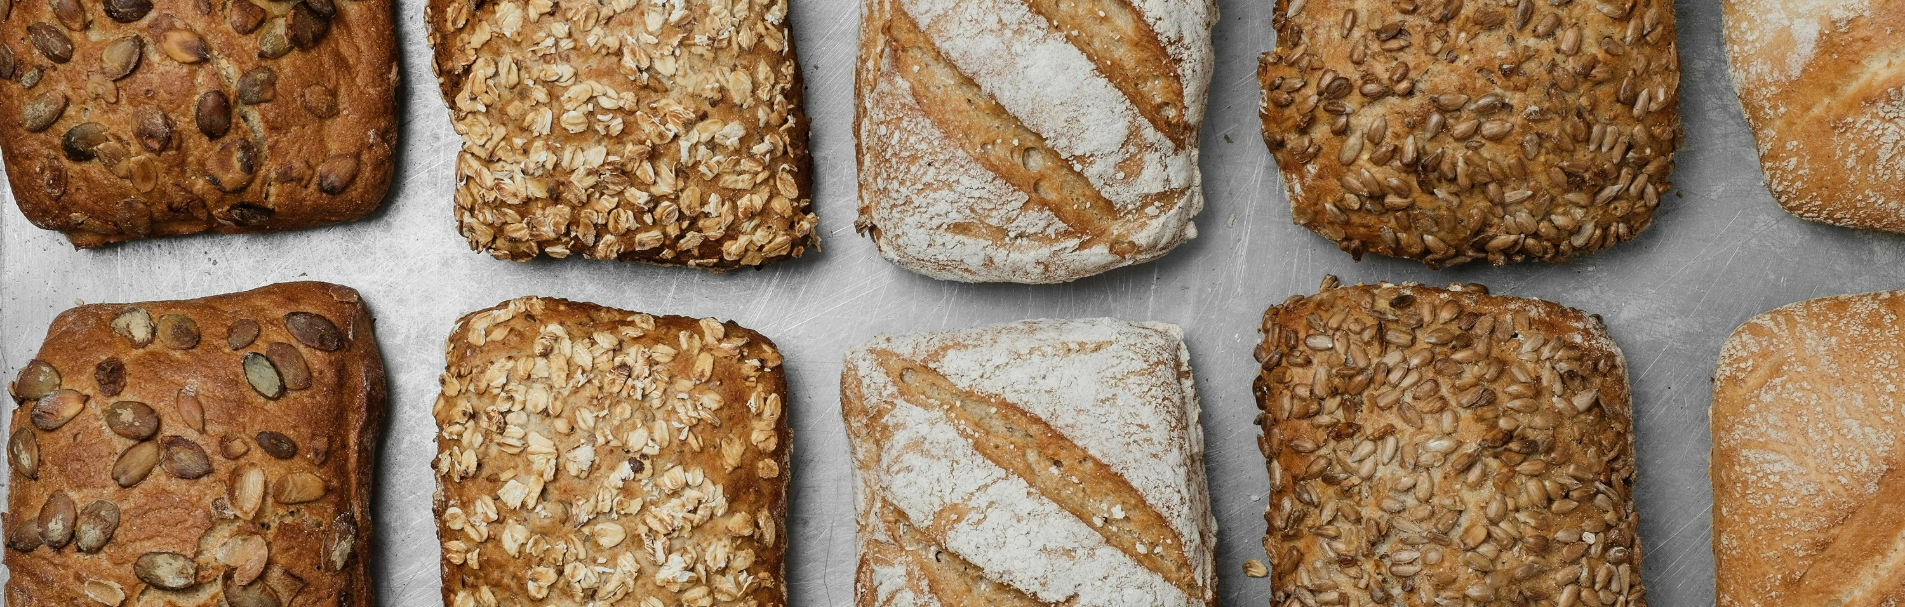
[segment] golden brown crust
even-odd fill
[[[1898,352],[1905,329],[1898,321],[1905,312],[1905,291],[1826,297],[1792,304],[1757,316],[1737,329],[1723,347],[1715,377],[1710,417],[1712,425],[1713,541],[1718,605],[1730,607],[1805,605],[1877,607],[1905,600],[1905,570],[1898,545],[1905,536],[1905,474],[1901,474],[1897,388],[1905,379]]]
[[[1682,137],[1677,109],[1679,68],[1672,3],[1661,0],[1555,3],[1526,0],[1505,5],[1447,0],[1396,5],[1358,0],[1279,0],[1276,4],[1277,47],[1259,60],[1264,135],[1288,187],[1294,219],[1358,258],[1365,252],[1414,259],[1436,268],[1485,259],[1496,265],[1529,260],[1553,263],[1629,240],[1650,225]]]
[[[436,517],[443,550],[444,606],[463,607],[523,604],[574,605],[785,604],[786,493],[791,435],[783,411],[786,390],[780,355],[771,340],[731,322],[642,314],[564,300],[528,297],[464,316],[447,342],[448,366],[434,413],[438,426]]]
[[[1905,2],[1890,0],[1799,2],[1787,0],[1729,0],[1723,3],[1727,53],[1748,124],[1752,127],[1769,188],[1782,206],[1803,219],[1851,227],[1905,233],[1905,73],[1898,64],[1901,48],[1897,33],[1905,29]]]
[[[431,0],[425,15],[441,94],[464,141],[456,164],[458,227],[473,249],[514,260],[573,255],[720,270],[761,265],[798,257],[817,244],[802,82],[787,19],[787,0],[665,3]]]
[[[1539,300],[1492,296],[1478,285],[1438,289],[1409,285],[1336,287],[1332,276],[1318,295],[1293,298],[1266,311],[1257,358],[1263,365],[1255,385],[1272,488],[1264,542],[1273,578],[1273,604],[1475,604],[1644,605],[1632,488],[1635,472],[1625,363],[1597,317]]]
[[[332,597],[360,606],[376,605],[368,567],[373,529],[370,500],[376,448],[384,414],[385,379],[368,309],[355,291],[338,285],[305,282],[274,285],[246,292],[185,301],[85,305],[62,314],[53,324],[39,356],[10,387],[16,402],[56,386],[85,400],[76,417],[51,431],[33,421],[47,399],[23,403],[12,416],[15,446],[23,435],[36,443],[37,465],[25,468],[13,457],[7,531],[12,535],[33,527],[49,498],[65,494],[77,510],[101,500],[116,507],[119,524],[97,552],[81,552],[86,520],[81,511],[72,543],[56,551],[44,546],[45,533],[6,550],[8,606],[92,604],[88,598],[123,594],[126,605],[216,605],[239,594],[267,592],[284,606]],[[195,562],[191,588],[168,592],[137,574],[142,554],[172,552]],[[125,403],[144,403],[156,417],[156,430],[141,442],[115,433],[114,412]],[[245,358],[273,351],[272,375],[285,381],[279,399],[266,398],[247,376]],[[256,338],[233,349],[227,339],[231,326],[245,320],[256,323]],[[158,465],[131,466],[131,455],[146,445],[157,447]],[[336,328],[326,332],[286,315],[316,313]],[[309,383],[296,381],[285,352],[304,362]],[[61,376],[53,383],[34,382],[44,364]],[[197,331],[181,328],[180,316],[191,319]],[[239,589],[233,582],[247,577],[257,580]],[[145,336],[142,348],[127,336]],[[205,458],[193,461],[194,446]]]
[[[391,175],[397,135],[397,68],[392,3],[387,0],[199,0],[156,4],[147,0],[77,1],[14,1],[10,15],[0,9],[0,138],[5,141],[6,165],[20,209],[36,226],[64,233],[76,248],[89,248],[126,240],[209,232],[239,233],[290,230],[356,220],[372,212],[384,198]],[[212,92],[223,96],[226,110],[203,112],[216,126],[199,124],[201,97]],[[334,17],[326,18],[311,6],[331,7]],[[70,60],[64,58],[62,41],[70,45]]]

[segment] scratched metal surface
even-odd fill
[[[428,605],[436,601],[439,576],[430,510],[433,400],[446,332],[459,314],[523,294],[561,296],[643,311],[732,318],[775,339],[784,349],[795,397],[790,408],[796,433],[789,583],[796,606],[840,606],[852,603],[853,540],[850,470],[836,393],[841,356],[848,346],[876,335],[979,325],[1025,318],[1106,316],[1174,322],[1185,327],[1204,403],[1210,484],[1221,531],[1219,558],[1223,605],[1265,605],[1268,583],[1239,573],[1245,559],[1259,558],[1265,474],[1254,444],[1251,352],[1261,311],[1293,294],[1312,292],[1326,272],[1356,281],[1483,282],[1499,293],[1545,298],[1601,314],[1630,359],[1638,422],[1644,578],[1656,607],[1712,605],[1706,414],[1712,365],[1727,333],[1755,313],[1804,298],[1905,286],[1905,239],[1805,223],[1783,213],[1764,190],[1747,131],[1722,64],[1718,0],[1684,0],[1679,5],[1687,147],[1680,153],[1675,191],[1650,230],[1617,249],[1561,266],[1474,267],[1438,272],[1391,259],[1356,262],[1290,221],[1287,201],[1258,135],[1254,58],[1271,44],[1267,1],[1224,0],[1216,37],[1219,63],[1201,146],[1208,207],[1197,219],[1202,236],[1159,261],[1062,286],[963,285],[926,279],[888,264],[851,227],[855,206],[850,69],[858,16],[855,0],[794,0],[793,17],[809,86],[824,252],[769,269],[714,276],[695,271],[577,260],[510,263],[470,252],[452,228],[451,160],[458,145],[429,71],[419,0],[399,4],[405,81],[401,163],[386,208],[365,222],[292,234],[195,237],[75,253],[57,235],[30,227],[9,199],[0,201],[0,374],[8,380],[35,351],[51,318],[77,301],[110,302],[196,297],[295,279],[329,280],[361,289],[376,314],[391,383],[391,413],[378,475],[376,577],[385,605]]]

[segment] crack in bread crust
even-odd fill
[[[1905,475],[1894,460],[1891,469],[1876,484],[1878,489],[1869,500],[1850,513],[1839,523],[1831,544],[1800,574],[1794,605],[1826,605],[1836,601],[1843,605],[1882,604],[1883,599],[1892,596],[1899,588],[1883,584],[1883,580],[1896,579],[1905,567]],[[1833,575],[1810,576],[1813,571],[1828,572],[1857,572],[1857,579],[1865,583],[1848,585]]]
[[[1902,366],[1896,345],[1904,334],[1905,294],[1896,291],[1827,297],[1799,302],[1761,314],[1741,325],[1724,343],[1714,376],[1711,466],[1716,599],[1720,606],[1819,605],[1874,607],[1905,599],[1904,535],[1905,491],[1896,397]]]

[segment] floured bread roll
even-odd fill
[[[1757,142],[1769,189],[1784,208],[1803,219],[1850,227],[1905,232],[1905,63],[1898,59],[1905,46],[1898,34],[1905,31],[1905,0],[1727,0],[1723,3],[1727,52],[1742,105]]]
[[[973,282],[1059,283],[1154,259],[1196,235],[1191,219],[1203,206],[1197,144],[1213,62],[1210,31],[1217,12],[1210,0],[965,0],[866,0],[856,84],[860,193],[859,230],[874,239],[883,255],[901,266],[936,278]]]
[[[1711,411],[1713,508],[1712,523],[1718,605],[1738,607],[1812,606],[1879,607],[1905,602],[1905,566],[1900,565],[1897,545],[1905,538],[1905,475],[1900,464],[1905,454],[1905,419],[1900,418],[1897,386],[1905,384],[1899,353],[1905,338],[1905,291],[1821,298],[1789,305],[1755,317],[1736,330],[1723,347],[1715,376]]]
[[[1180,330],[1175,325],[1096,319],[1027,321],[999,326],[876,339],[848,353],[842,380],[842,405],[855,460],[859,556],[855,590],[859,607],[993,606],[1146,607],[1215,606],[1214,530],[1203,469],[1199,407]]]

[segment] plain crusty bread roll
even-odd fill
[[[1905,0],[1727,0],[1723,3],[1727,52],[1742,104],[1757,143],[1768,186],[1781,206],[1803,219],[1850,227],[1905,232],[1905,57],[1905,41]]]
[[[1668,0],[1468,0],[1276,0],[1277,47],[1259,60],[1264,135],[1287,186],[1295,220],[1359,259],[1364,252],[1416,260],[1436,268],[1482,259],[1496,265],[1529,260],[1553,263],[1625,242],[1647,228],[1669,185],[1674,153],[1683,139],[1678,111],[1680,73],[1672,2]]]
[[[1879,607],[1905,602],[1905,551],[1905,473],[1900,465],[1905,453],[1905,425],[1899,387],[1905,384],[1905,364],[1900,355],[1905,339],[1905,291],[1818,298],[1786,306],[1750,319],[1727,340],[1719,359],[1710,414],[1712,426],[1713,541],[1718,605],[1744,607]]]
[[[1046,607],[1215,606],[1214,531],[1202,461],[1203,445],[1197,396],[1180,330],[1175,325],[1092,319],[1027,321],[990,327],[878,338],[849,352],[842,378],[842,405],[855,462],[859,562],[855,585],[858,607]]]
[[[1213,62],[1210,30],[1217,13],[1211,0],[865,0],[856,83],[860,210],[856,227],[875,241],[883,256],[908,269],[937,278],[973,282],[1058,283],[1154,259],[1197,234],[1191,219],[1203,206],[1197,144]]]
[[[1635,475],[1630,397],[1625,361],[1598,316],[1540,300],[1490,295],[1477,284],[1439,288],[1387,284],[1338,287],[1330,277],[1318,295],[1293,298],[1266,311],[1257,358],[1263,365],[1255,385],[1271,482],[1264,549],[1271,556],[1274,606],[1359,605],[1496,605],[1570,607],[1645,607],[1637,515],[1632,497]]]

